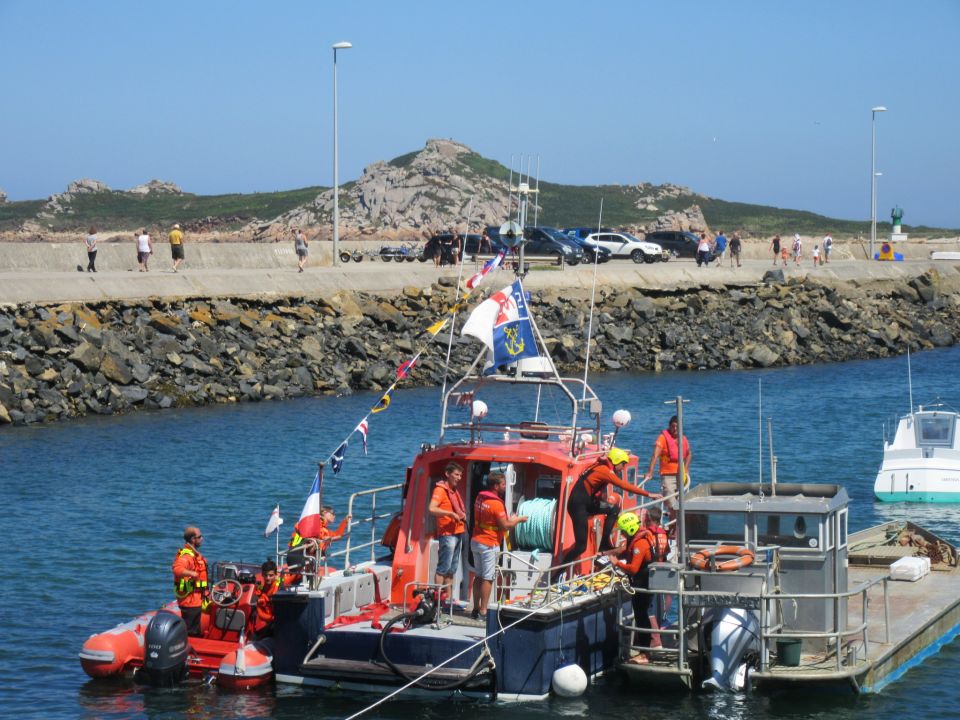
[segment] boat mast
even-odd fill
[[[594,253],[594,268],[588,324],[588,328],[583,388],[583,399],[586,399],[589,370],[590,354],[590,346],[592,335],[592,325],[595,303],[595,295],[597,279],[597,266],[599,254],[599,241],[597,247]],[[598,221],[598,233],[602,223],[603,198],[601,196],[600,205],[600,211]]]
[[[910,348],[908,344],[907,351],[908,379],[909,399],[909,413],[912,414],[913,412],[912,387],[912,374],[911,361]]]

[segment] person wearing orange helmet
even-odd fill
[[[619,448],[613,447],[608,453],[580,475],[570,492],[567,503],[567,512],[572,521],[574,534],[574,544],[564,555],[559,564],[564,565],[572,562],[581,556],[586,549],[589,529],[589,518],[593,515],[606,515],[599,550],[603,552],[611,549],[610,535],[617,520],[620,508],[607,502],[606,495],[608,486],[612,485],[626,491],[646,497],[655,498],[660,497],[628,482],[621,476],[622,470],[630,460],[629,453]]]

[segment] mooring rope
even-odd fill
[[[528,521],[514,527],[514,538],[520,550],[539,550],[545,552],[551,552],[557,501],[554,499],[534,498],[522,502],[518,505],[517,514],[528,517]]]

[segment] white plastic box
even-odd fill
[[[930,572],[930,559],[926,557],[905,557],[896,561],[890,565],[890,577],[894,580],[901,580],[914,582],[922,578]]]

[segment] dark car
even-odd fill
[[[584,260],[584,251],[579,245],[575,244],[571,238],[565,235],[555,228],[539,226],[526,226],[524,230],[524,251],[526,255],[537,256],[549,255],[563,258],[565,263],[573,266],[578,264]]]
[[[612,251],[607,248],[602,247],[586,239],[565,233],[568,240],[580,246],[584,253],[585,261],[592,264],[595,262],[601,264],[609,261],[612,256]],[[595,258],[595,253],[599,256]]]
[[[647,234],[645,240],[659,244],[665,250],[671,253],[674,257],[683,258],[696,258],[700,238],[693,233],[684,231],[654,231]],[[707,261],[711,261],[716,257],[712,252]]]

